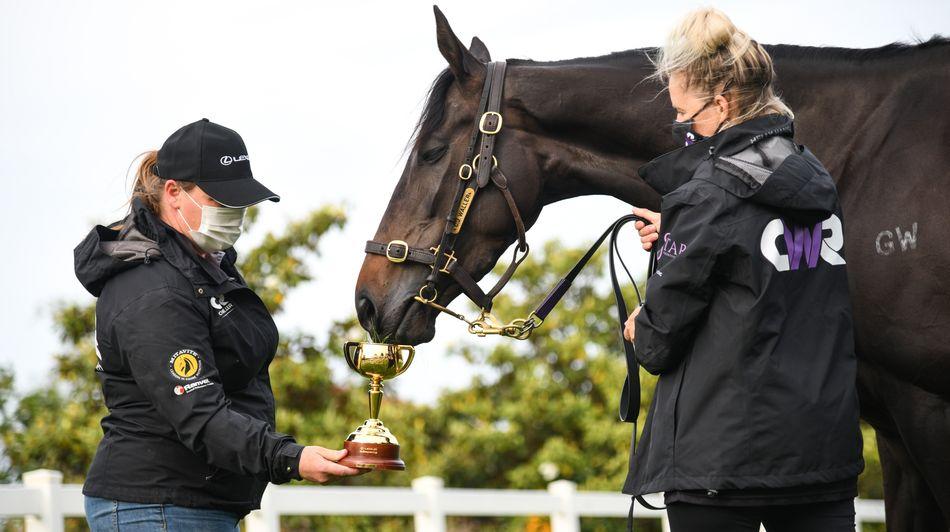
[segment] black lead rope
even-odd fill
[[[628,317],[628,311],[617,272],[616,262],[619,261],[621,267],[633,286],[639,305],[643,304],[643,298],[630,271],[619,252],[618,238],[623,227],[631,222],[640,221],[649,226],[651,222],[641,217],[632,214],[623,216],[612,223],[601,235],[564,278],[559,281],[535,310],[534,314],[543,321],[568,291],[573,282],[605,240],[609,237],[609,268],[612,287],[615,297],[620,336],[624,350],[627,372],[620,400],[619,415],[621,421],[633,424],[633,455],[636,451],[636,439],[637,419],[640,408],[640,396],[639,367],[633,343],[627,340],[623,335],[625,323]],[[632,532],[634,506],[637,500],[645,507],[654,510],[662,510],[666,507],[656,507],[649,503],[641,496],[632,497],[628,518],[627,529]],[[648,279],[656,271],[656,254],[657,242],[651,247],[648,265]]]
[[[624,327],[629,314],[617,273],[616,261],[619,261],[621,267],[634,288],[638,303],[642,305],[644,301],[630,271],[619,252],[618,238],[623,227],[632,222],[641,221],[648,225],[652,222],[633,214],[623,216],[610,225],[566,276],[560,280],[533,313],[543,320],[551,312],[567,291],[577,276],[590,260],[609,235],[609,268],[612,287],[615,298],[620,337],[624,350],[627,372],[621,395],[619,414],[621,421],[633,424],[632,455],[636,453],[636,440],[637,420],[640,408],[640,397],[639,364],[637,360],[634,345],[624,337]],[[654,510],[664,510],[666,507],[657,507],[649,503],[641,496],[634,496],[631,500],[627,523],[627,530],[633,532],[633,516],[635,504],[638,500],[644,507]],[[651,247],[648,265],[648,278],[655,273],[657,240]]]
[[[647,224],[651,223],[635,215],[628,215],[617,220],[614,224],[610,244],[611,248],[609,258],[610,275],[616,300],[621,340],[624,348],[627,368],[627,375],[621,396],[620,417],[623,421],[633,423],[632,454],[636,454],[636,443],[637,417],[639,413],[641,390],[638,371],[639,365],[636,358],[634,345],[623,336],[624,326],[628,315],[625,301],[616,272],[615,257],[634,286],[639,305],[643,305],[643,300],[630,272],[619,252],[617,244],[620,229],[629,222],[639,220]],[[647,502],[641,495],[631,497],[631,501],[627,523],[627,531],[633,532],[633,515],[636,502],[639,501],[644,507],[654,510],[664,510],[666,507],[657,507]],[[651,247],[648,268],[648,279],[656,271],[656,249],[659,239]]]
[[[580,273],[606,239],[610,236],[609,249],[609,262],[611,282],[617,305],[620,337],[624,350],[627,369],[627,374],[621,397],[619,416],[622,421],[634,424],[635,429],[640,406],[640,388],[638,374],[638,364],[633,343],[626,340],[623,335],[624,325],[628,317],[626,304],[617,274],[615,256],[632,284],[639,304],[643,304],[643,299],[631,273],[619,253],[618,240],[621,229],[630,222],[640,221],[649,226],[651,222],[639,216],[631,214],[622,217],[615,221],[606,229],[565,277],[561,279],[538,306],[533,313],[543,321],[562,298]],[[656,266],[656,245],[651,247],[648,268],[648,279],[653,273]]]

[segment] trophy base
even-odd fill
[[[399,457],[399,445],[388,443],[364,443],[349,440],[344,442],[344,447],[348,452],[347,456],[337,462],[345,466],[362,469],[397,470],[401,471],[406,469],[405,463]]]

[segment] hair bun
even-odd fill
[[[677,24],[670,33],[664,46],[658,49],[656,54],[647,56],[655,68],[655,72],[647,77],[672,84],[674,75],[681,74],[678,82],[684,89],[692,89],[696,95],[710,99],[724,91],[727,86],[734,109],[730,109],[730,118],[725,128],[752,117],[767,113],[779,113],[793,118],[793,113],[772,88],[774,73],[772,60],[767,51],[745,32],[735,26],[726,14],[716,8],[702,8],[691,12]]]
[[[690,47],[696,52],[706,55],[710,55],[727,46],[731,43],[735,35],[740,31],[722,11],[714,8],[703,8],[690,13],[683,21],[679,29],[683,38],[688,42]]]

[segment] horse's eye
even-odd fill
[[[447,149],[447,145],[443,145],[424,151],[421,155],[421,160],[426,163],[434,163],[437,161],[446,153]]]

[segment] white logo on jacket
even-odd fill
[[[178,385],[173,388],[174,394],[180,396],[186,394],[198,389],[209,386],[213,384],[208,377],[199,381],[183,385]]]
[[[231,302],[225,299],[224,295],[209,297],[209,302],[211,307],[216,310],[219,317],[224,317],[233,310],[234,306]]]

